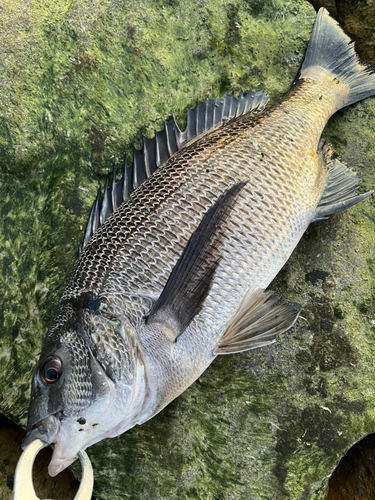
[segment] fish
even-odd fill
[[[74,461],[80,451],[104,439],[117,436],[150,419],[184,391],[205,371],[216,357],[270,345],[298,319],[301,306],[283,300],[267,288],[288,259],[309,225],[352,206],[369,197],[373,191],[357,195],[359,177],[337,159],[333,159],[320,137],[329,119],[337,110],[375,94],[375,73],[368,65],[360,61],[349,38],[323,7],[318,12],[303,64],[290,92],[284,100],[272,107],[267,107],[268,97],[264,92],[248,92],[211,99],[189,111],[186,130],[182,133],[173,119],[152,139],[144,138],[143,150],[135,150],[132,166],[125,160],[123,177],[117,182],[115,166],[111,186],[108,180],[102,198],[99,192],[91,211],[80,254],[52,319],[32,381],[25,448],[37,438],[54,447],[48,470],[53,477]]]

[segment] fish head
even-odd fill
[[[33,378],[26,436],[22,444],[23,449],[36,438],[54,446],[53,456],[48,469],[51,476],[56,475],[76,460],[79,451],[107,437],[114,437],[136,424],[135,419],[142,406],[146,392],[143,364],[131,343],[120,343],[122,347],[116,349],[115,339],[119,340],[118,325],[99,314],[88,311],[79,315],[77,322],[69,321],[63,326],[49,331]],[[121,377],[117,377],[116,363],[122,364]],[[126,365],[120,354],[129,361]],[[111,353],[111,341],[114,348]]]

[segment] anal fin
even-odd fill
[[[371,191],[361,194],[356,193],[360,179],[357,175],[346,166],[336,159],[327,158],[327,152],[323,151],[329,168],[328,175],[327,184],[316,210],[315,221],[344,210],[356,204],[370,196],[374,192]]]
[[[277,304],[280,299],[274,292],[264,292],[261,288],[246,294],[232,320],[224,333],[216,350],[213,354],[231,354],[265,346],[274,343],[279,335],[293,326],[299,315],[302,306],[298,304],[285,301],[281,303]]]

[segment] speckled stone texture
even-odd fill
[[[75,0],[33,1],[1,0],[0,31],[0,263],[0,412],[25,426],[31,376],[47,327],[76,256],[90,205],[113,160],[120,160],[133,143],[139,146],[142,133],[150,135],[174,112],[182,126],[187,107],[207,97],[247,88],[266,88],[274,103],[290,88],[304,54],[315,15],[313,7],[306,1],[267,0],[247,2],[219,0],[196,1]],[[88,450],[95,469],[95,495],[97,499],[168,500],[176,499],[322,500],[326,498],[328,478],[347,449],[366,434],[375,431],[374,365],[375,341],[374,270],[375,210],[373,197],[348,211],[311,226],[292,257],[271,286],[283,296],[303,304],[302,319],[273,346],[257,351],[217,359],[198,382],[151,421],[115,439],[104,441]],[[343,160],[362,176],[362,191],[375,187],[375,98],[341,111],[332,119],[324,134]]]

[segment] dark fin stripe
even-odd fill
[[[333,76],[348,85],[349,89],[348,100],[339,107],[343,107],[351,104],[375,94],[375,74],[374,69],[367,64],[360,61],[354,49],[354,44],[334,19],[330,17],[327,9],[321,8],[317,16],[301,70],[300,78],[311,78],[315,80],[324,81],[325,78]]]
[[[236,114],[236,116],[238,116],[242,115],[245,107],[245,100],[242,90],[239,95],[238,100]]]
[[[146,175],[145,166],[142,153],[140,150],[134,149],[133,154],[134,152],[133,161],[133,188],[135,189],[146,179]]]
[[[202,134],[206,128],[207,114],[207,98],[206,100],[201,106],[197,106],[196,109],[197,110],[196,117],[196,121],[193,135],[196,136]]]
[[[173,117],[171,121],[165,122],[165,127],[167,138],[167,145],[169,156],[170,157],[178,151],[177,139],[176,132],[181,133]]]
[[[155,134],[156,140],[156,166],[158,167],[164,163],[169,157],[168,151],[167,138],[166,130],[164,127],[163,129]]]
[[[122,199],[123,186],[123,182],[120,182],[116,183],[114,177],[114,181],[112,186],[113,194],[113,202],[115,205],[114,210],[121,204],[123,197]]]
[[[97,211],[98,203],[99,205],[101,199],[100,192],[100,187],[98,190],[97,196],[92,206],[89,217],[85,232],[84,238],[81,246],[80,251],[81,252],[82,250],[87,244],[92,234],[96,231],[97,227],[95,223],[95,216]]]
[[[186,137],[186,144],[192,140],[195,137],[196,133],[197,114],[198,112],[197,110],[198,106],[196,105],[193,109],[189,109],[188,112],[187,118]]]
[[[246,183],[238,183],[227,190],[204,215],[199,225],[190,238],[182,254],[174,268],[159,298],[156,302],[146,320],[147,324],[157,323],[166,324],[173,324],[172,329],[176,339],[188,326],[192,320],[200,311],[209,292],[215,272],[220,262],[222,255],[220,249],[223,242],[223,227],[229,216],[238,195]]]
[[[117,200],[118,198],[116,184],[116,180],[117,166],[116,161],[114,164],[112,176],[111,195],[111,199],[113,211],[116,210],[118,205]]]
[[[107,178],[102,201],[100,211],[99,221],[99,225],[102,225],[111,213],[112,213],[113,209],[111,199],[112,199],[110,187],[109,189],[109,179]]]
[[[333,160],[328,157],[329,153],[328,146],[324,152],[329,169],[326,188],[317,207],[315,215],[315,221],[344,210],[358,203],[371,195],[373,191],[370,191],[363,194],[357,195],[356,190],[357,190],[360,179],[356,174],[343,164],[337,160]]]
[[[213,120],[213,127],[217,127],[216,126],[221,124],[222,122],[223,111],[224,107],[218,97],[215,97],[214,101]]]
[[[181,132],[174,118],[166,123],[164,128],[151,139],[143,137],[143,145],[141,150],[134,149],[133,164],[129,165],[127,157],[125,157],[124,172],[120,180],[116,182],[116,164],[113,170],[111,185],[106,187],[103,194],[104,198],[99,197],[95,201],[87,225],[81,249],[85,247],[93,233],[106,219],[144,180],[152,175],[154,171],[179,150],[200,135],[213,128],[220,125],[233,118],[249,112],[258,112],[264,109],[268,101],[268,96],[262,91],[253,92],[249,91],[244,93],[241,92],[237,100],[233,94],[225,95],[221,98],[208,99],[201,105],[188,110],[187,125],[185,132]],[[95,204],[95,210],[101,215],[97,219],[98,224],[93,224],[94,219],[91,215]]]
[[[205,121],[205,125],[204,130],[209,130],[209,129],[213,128],[213,124],[214,112],[215,103],[214,99],[206,99],[206,104]]]
[[[123,184],[123,189],[122,191],[123,195],[123,199],[126,199],[131,193],[133,191],[132,180],[133,175],[132,174],[132,166],[128,164],[128,157],[129,156],[125,155],[124,165]]]
[[[146,176],[148,179],[156,169],[156,143],[154,138],[150,139],[144,136],[143,137],[143,156],[145,164]]]
[[[93,217],[93,230],[96,231],[100,224],[100,216],[101,196],[101,190],[99,187],[96,199],[93,206],[94,210]]]
[[[274,343],[279,335],[293,326],[299,315],[301,308],[299,304],[284,301],[284,302],[277,304],[280,300],[278,296],[273,292],[265,292],[260,289],[258,289],[253,292],[247,293],[222,337],[218,346],[213,354],[228,354],[245,351]]]
[[[359,195],[347,200],[335,203],[323,208],[319,208],[316,213],[316,220],[320,220],[325,218],[330,215],[343,211],[353,206],[367,198],[375,191],[369,191],[369,192]]]

